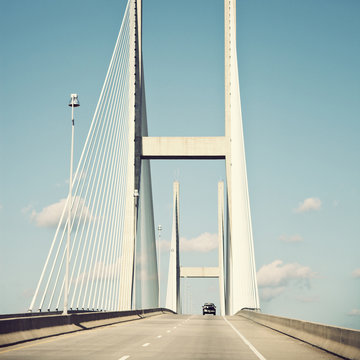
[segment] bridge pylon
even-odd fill
[[[130,39],[129,70],[130,74],[129,81],[129,142],[126,190],[125,227],[123,235],[123,244],[121,258],[120,289],[120,310],[143,308],[153,308],[158,306],[158,279],[154,221],[150,164],[148,159],[142,159],[142,138],[148,135],[146,108],[142,45],[142,0],[130,0]]]
[[[166,302],[166,308],[170,309],[178,313],[182,313],[181,300],[181,289],[180,282],[181,278],[219,278],[220,315],[225,315],[225,298],[224,275],[224,260],[223,262],[224,251],[224,182],[218,182],[218,267],[181,267],[180,262],[180,248],[179,223],[180,217],[179,194],[179,184],[176,180],[173,185],[173,214],[172,235],[170,247],[169,269],[168,278]]]
[[[166,308],[170,309],[177,313],[182,313],[181,305],[180,286],[180,267],[179,234],[180,212],[179,195],[180,191],[179,182],[175,181],[173,184],[173,209],[172,230],[172,234],[170,247],[169,262],[168,281],[167,285],[166,304]]]

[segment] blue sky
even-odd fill
[[[237,0],[237,33],[240,86],[256,259],[262,312],[360,329],[360,168],[358,159],[360,152],[360,22],[360,3],[356,0]],[[32,215],[66,197],[70,141],[70,113],[67,105],[70,93],[78,92],[81,106],[76,113],[76,160],[82,148],[105,76],[122,18],[125,0],[30,1],[20,0],[8,1],[0,0],[0,243],[0,312],[22,312],[28,307],[54,232],[54,228],[37,226]],[[149,135],[215,136],[224,134],[223,4],[221,0],[144,1],[144,27],[143,42]],[[182,265],[216,265],[217,254],[213,244],[217,226],[217,181],[224,179],[224,163],[220,161],[152,161],[155,223],[162,224],[163,251],[161,258],[163,296],[165,288],[168,259],[165,245],[171,236],[172,181],[180,180],[181,209]],[[191,294],[192,310],[198,314],[204,301],[218,301],[216,280],[192,280],[185,286]],[[199,237],[207,243],[206,251],[198,252],[194,246]]]

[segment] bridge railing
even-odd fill
[[[256,311],[242,310],[235,315],[242,316],[255,322],[295,338],[332,353],[348,359],[360,360],[360,331],[356,330],[332,326],[324,325],[317,323],[264,314]]]
[[[116,323],[140,319],[146,317],[167,313],[173,313],[172,311],[164,308],[154,308],[154,309],[102,312],[75,312],[64,315],[57,313],[30,313],[7,315],[7,318],[0,318],[0,347],[12,345],[19,343],[43,338],[61,334],[84,330]]]

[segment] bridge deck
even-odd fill
[[[0,359],[20,359],[24,360],[37,359],[78,359],[94,360],[157,359],[241,359],[252,360],[265,359],[269,360],[296,359],[318,360],[325,359],[330,360],[339,358],[306,344],[257,324],[238,316],[224,318],[210,315],[203,316],[191,315],[162,315],[144,319],[46,339],[6,348],[0,349]]]

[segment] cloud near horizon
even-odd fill
[[[306,198],[302,203],[301,201],[296,209],[294,209],[294,212],[298,213],[302,213],[310,211],[317,211],[321,209],[322,203],[320,199],[318,198]]]
[[[194,238],[188,239],[184,237],[180,237],[180,251],[187,252],[209,252],[218,248],[218,235],[205,232]],[[164,240],[160,240],[160,251],[168,251],[170,248],[170,241]]]
[[[191,251],[200,252],[208,252],[218,248],[218,235],[205,232],[196,237],[191,239],[187,239],[183,237],[180,238],[180,250],[186,252],[193,252]]]
[[[84,281],[91,281],[103,279],[111,279],[114,273],[118,273],[121,265],[121,261],[119,257],[113,262],[109,264],[105,264],[104,262],[100,261],[93,265],[90,270],[83,271],[77,276],[72,280],[72,284],[79,284]]]
[[[274,260],[272,263],[262,266],[257,273],[257,278],[261,299],[265,301],[269,301],[283,293],[286,289],[286,288],[292,284],[299,286],[305,286],[309,287],[310,283],[309,284],[310,279],[314,278],[315,274],[309,267],[300,265],[301,264],[295,263],[283,264],[283,260]]]
[[[352,276],[355,278],[360,278],[360,268],[355,269],[352,273]]]
[[[289,243],[302,242],[303,240],[303,239],[300,235],[296,234],[294,235],[289,235],[291,236],[285,235],[281,235],[279,238],[280,241]]]
[[[59,223],[62,214],[66,205],[67,200],[68,199],[64,198],[55,203],[45,207],[40,211],[38,212],[30,206],[23,209],[22,213],[27,213],[31,211],[30,216],[30,220],[35,223],[36,227],[42,227],[49,228],[56,227]],[[77,220],[83,220],[91,218],[89,209],[85,204],[83,199],[79,197],[75,197],[74,202],[73,209],[73,213],[78,207],[79,209],[83,208],[82,214],[72,214],[72,216],[76,215],[75,216]],[[62,225],[64,225],[66,221],[66,217],[63,218]]]
[[[353,309],[347,314],[350,316],[360,316],[360,309]]]

